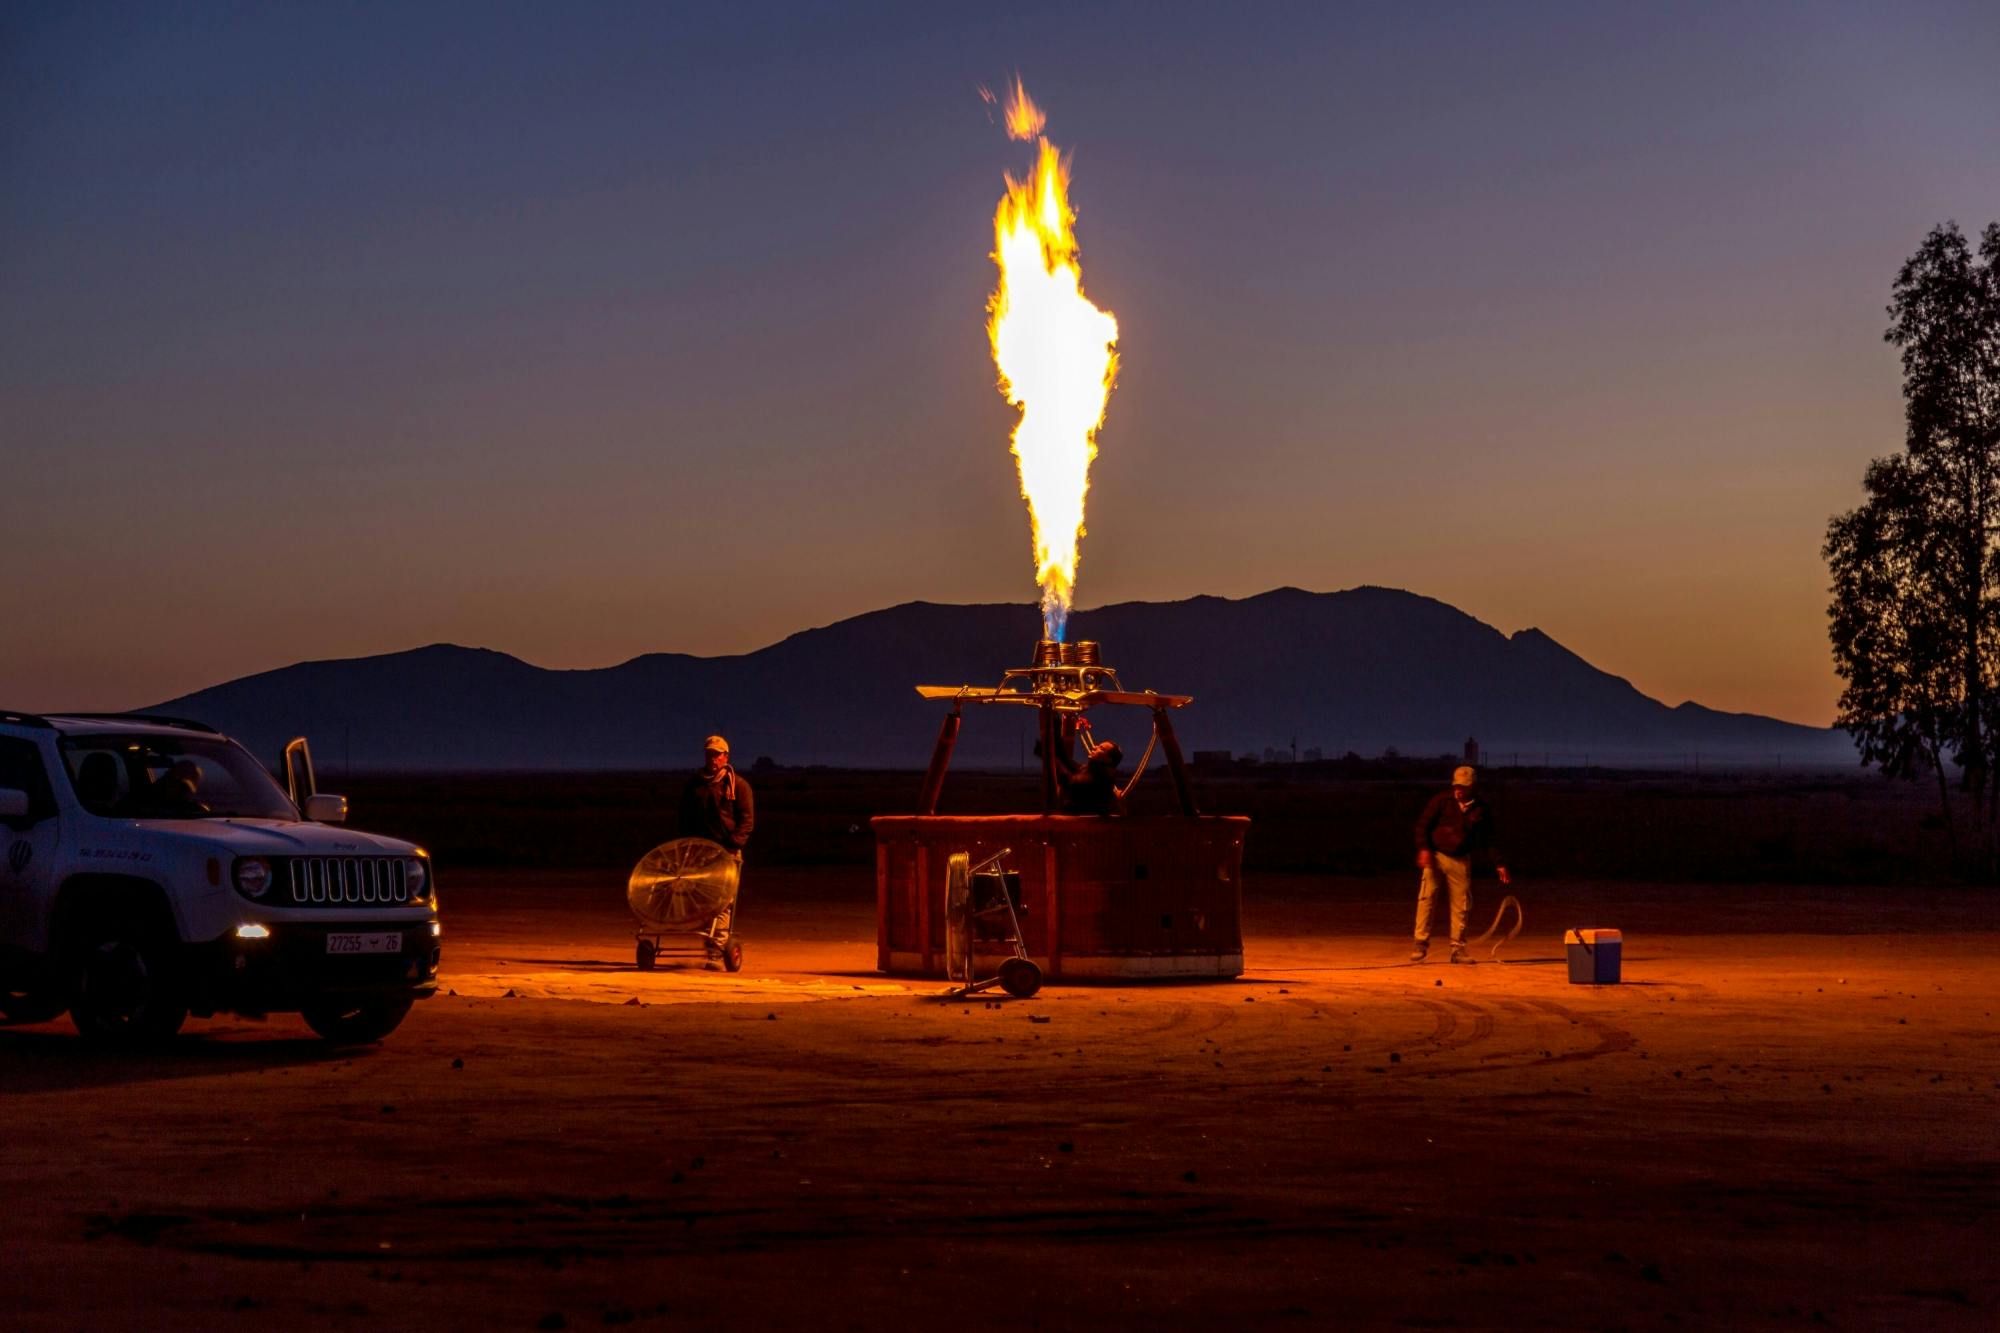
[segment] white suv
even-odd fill
[[[66,1010],[85,1037],[130,1041],[161,1040],[176,1032],[188,1014],[298,1012],[323,1038],[344,1043],[375,1041],[396,1028],[416,999],[435,993],[440,952],[434,878],[426,852],[411,843],[334,827],[346,817],[345,798],[314,793],[309,752],[301,739],[285,749],[287,793],[243,747],[199,723],[141,715],[36,715],[0,711],[0,1017],[11,1022],[43,1022]]]

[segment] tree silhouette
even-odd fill
[[[1904,452],[1872,461],[1864,477],[1865,502],[1831,521],[1824,552],[1832,576],[1830,630],[1836,669],[1845,682],[1836,722],[1858,741],[1862,759],[1896,778],[1934,774],[1955,857],[1960,847],[1949,769],[1956,766],[1975,826],[1975,850],[1986,873],[1993,869],[1992,833],[2000,798],[2000,549],[1994,540],[2000,517],[2000,223],[1985,228],[1976,254],[1955,223],[1934,228],[1896,277],[1885,339],[1901,348],[1907,428]]]

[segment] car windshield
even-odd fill
[[[94,814],[119,818],[180,819],[235,817],[297,820],[297,808],[253,757],[233,742],[215,736],[150,734],[140,735],[99,734],[67,736],[60,743],[67,775],[81,804]]]

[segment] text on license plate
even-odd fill
[[[381,933],[337,933],[327,935],[327,953],[332,954],[391,954],[401,952],[402,934],[398,932]]]

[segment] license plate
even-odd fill
[[[328,934],[327,939],[327,954],[398,954],[402,947],[402,934],[397,932],[366,934]]]

